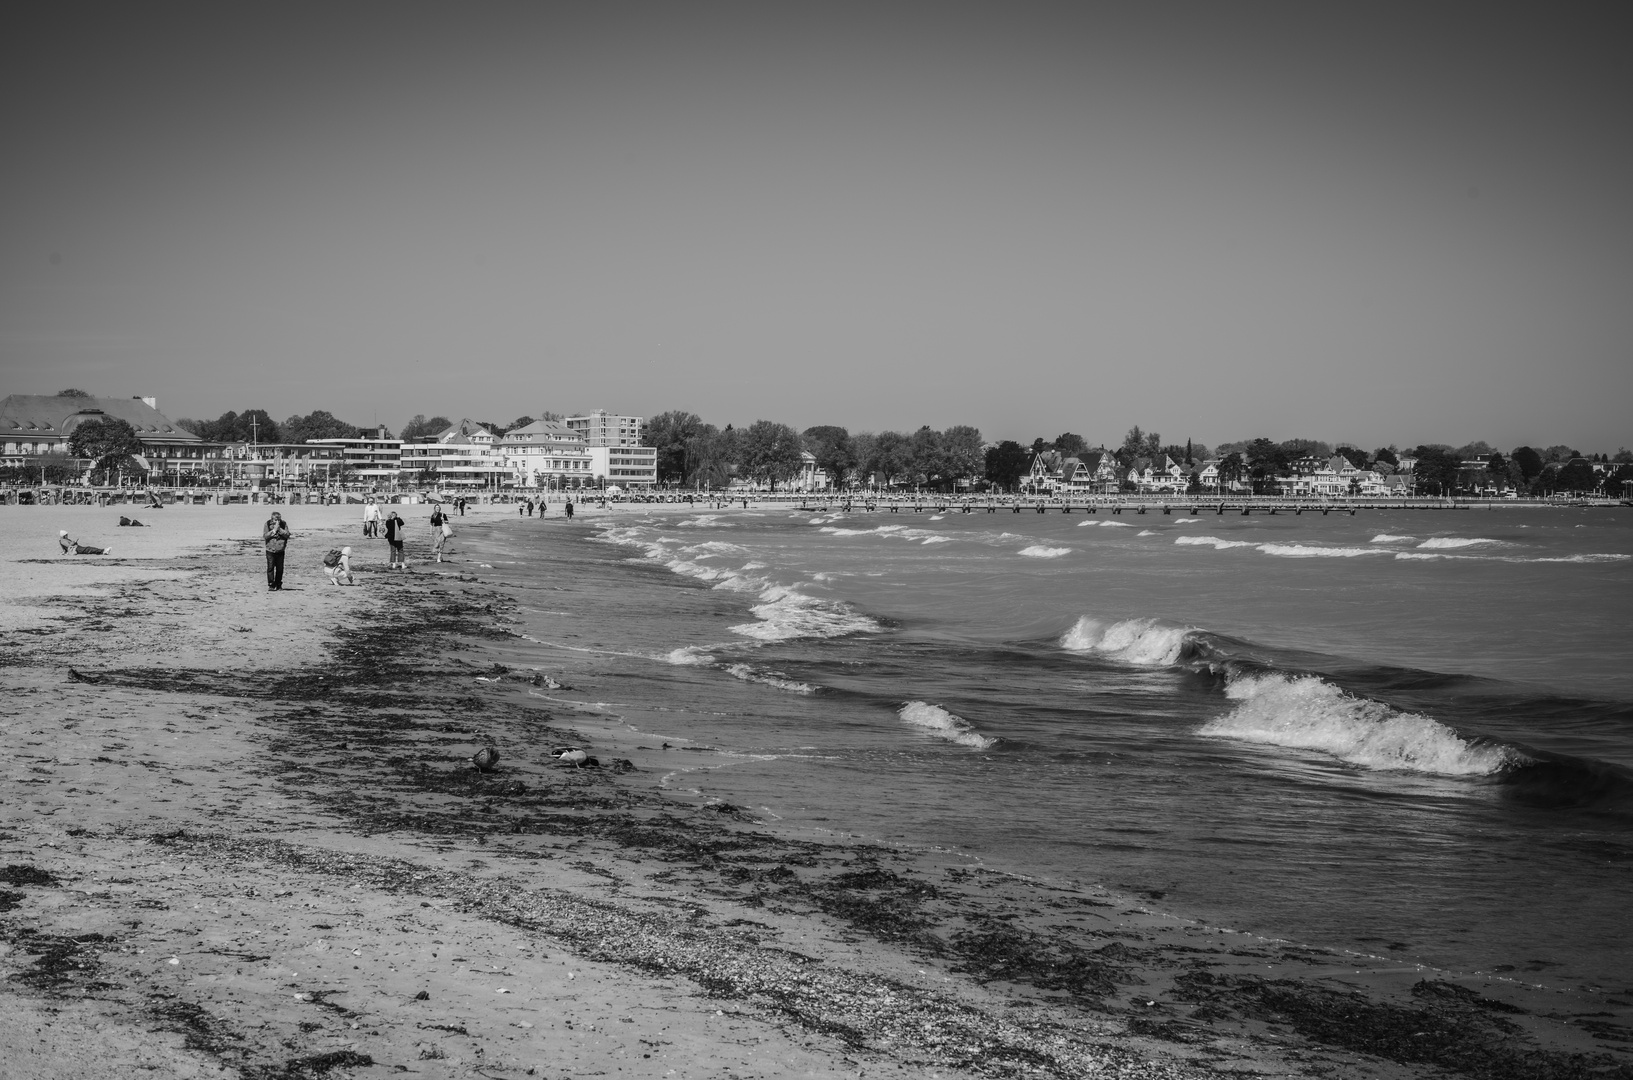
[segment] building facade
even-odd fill
[[[585,487],[594,481],[593,459],[581,435],[562,421],[540,420],[511,431],[498,439],[496,445],[511,476],[510,482],[518,486],[559,490]]]
[[[586,415],[567,417],[564,422],[567,427],[578,434],[587,447],[640,446],[644,435],[644,417],[610,414],[603,410],[594,410]]]
[[[607,487],[617,486],[623,489],[651,489],[657,482],[656,448],[634,445],[612,446],[591,446],[586,449],[590,457],[592,475],[599,481],[604,480]]]
[[[404,443],[401,448],[401,476],[404,483],[468,489],[495,488],[503,486],[509,474],[495,436],[480,424],[464,419],[432,438]]]
[[[331,438],[310,440],[307,445],[330,448],[339,454],[339,464],[333,467],[339,481],[345,483],[371,484],[375,486],[393,486],[398,483],[401,473],[401,440],[388,437],[385,427],[380,427],[376,435],[357,438]]]
[[[218,444],[210,444],[178,426],[158,410],[156,397],[122,397],[11,395],[0,400],[0,463],[10,466],[35,467],[47,456],[67,456],[69,438],[76,427],[91,419],[115,418],[130,424],[142,446],[139,464],[152,473],[178,476],[209,471],[211,462],[221,458],[224,449]]]

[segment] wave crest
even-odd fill
[[[1382,703],[1353,696],[1319,677],[1266,674],[1236,677],[1227,688],[1227,697],[1239,703],[1233,711],[1202,726],[1200,735],[1324,752],[1342,761],[1372,769],[1455,776],[1488,776],[1518,762],[1514,751],[1504,746],[1471,742],[1431,717],[1398,711]]]
[[[938,706],[916,700],[906,702],[898,712],[899,717],[906,722],[935,736],[960,745],[975,749],[989,749],[997,744],[998,740],[980,734],[964,719]]]
[[[1165,624],[1155,619],[1133,619],[1107,623],[1084,616],[1061,638],[1060,647],[1073,652],[1094,653],[1129,664],[1151,667],[1173,666],[1183,657],[1195,631],[1191,628]]]
[[[1061,547],[1051,547],[1044,545],[1032,545],[1022,549],[1017,553],[1023,556],[1038,558],[1057,558],[1069,554],[1072,549]]]
[[[1481,545],[1502,545],[1501,541],[1485,538],[1435,537],[1420,542],[1417,546],[1422,549],[1453,549]]]

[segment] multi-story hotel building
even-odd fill
[[[330,438],[309,440],[308,445],[334,448],[339,456],[339,463],[335,468],[338,477],[349,483],[373,484],[379,486],[396,486],[401,470],[401,440],[387,437],[387,430],[382,425],[376,435],[356,438]]]
[[[587,415],[567,417],[564,422],[567,427],[577,433],[588,447],[621,446],[636,446],[641,443],[644,432],[644,417],[609,414],[604,410],[593,410]]]
[[[496,444],[516,484],[523,487],[563,489],[584,487],[593,481],[592,458],[581,435],[561,421],[540,420],[511,431],[498,439]]]
[[[495,445],[495,436],[481,425],[467,419],[457,423],[433,438],[404,443],[401,448],[401,476],[408,484],[436,483],[440,486],[471,488],[500,487],[509,475],[502,455]]]
[[[644,434],[644,417],[609,414],[603,410],[594,410],[586,415],[569,417],[564,421],[567,427],[582,437],[590,454],[592,475],[605,482],[606,486],[649,488],[656,485],[656,449],[640,445]]]

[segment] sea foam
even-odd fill
[[[1018,554],[1024,556],[1036,558],[1057,558],[1069,554],[1072,549],[1061,547],[1051,547],[1044,545],[1032,545],[1020,550]]]
[[[1473,743],[1431,717],[1396,710],[1380,702],[1355,697],[1318,677],[1266,674],[1237,677],[1226,689],[1227,697],[1239,704],[1229,713],[1201,727],[1200,735],[1324,752],[1340,760],[1371,769],[1459,776],[1489,775],[1518,762],[1514,752],[1503,746]]]
[[[1373,543],[1393,543],[1410,541],[1416,539],[1414,536],[1381,533],[1374,536],[1370,542]]]
[[[1353,557],[1388,553],[1382,549],[1350,547],[1323,547],[1294,543],[1290,544],[1270,543],[1257,546],[1259,551],[1271,555],[1290,558]]]
[[[935,736],[972,749],[988,749],[996,745],[998,740],[980,734],[964,719],[938,706],[917,700],[906,702],[898,712],[899,718]]]
[[[1437,537],[1427,539],[1418,544],[1419,549],[1454,549],[1480,545],[1501,545],[1501,541],[1484,538]]]
[[[1155,619],[1133,619],[1106,623],[1084,615],[1061,639],[1060,646],[1068,651],[1101,655],[1122,662],[1149,668],[1175,665],[1182,656],[1192,628],[1170,625]]]
[[[1257,546],[1257,541],[1233,541],[1205,535],[1203,536],[1180,536],[1175,538],[1175,545],[1212,546],[1220,550],[1238,547],[1252,547]]]

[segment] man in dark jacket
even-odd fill
[[[269,591],[281,590],[286,547],[290,536],[290,530],[277,511],[272,513],[263,530],[263,538],[265,546],[267,573],[267,582]]]
[[[390,550],[388,565],[388,569],[396,568],[407,569],[407,564],[404,545],[405,540],[406,524],[395,511],[390,511],[385,521],[384,529]]]

